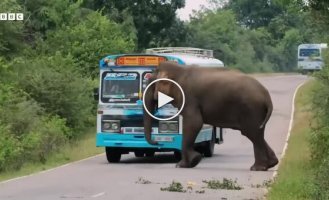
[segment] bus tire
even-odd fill
[[[213,128],[212,136],[211,140],[206,142],[206,144],[204,148],[204,156],[207,157],[212,157],[214,152],[214,149],[216,141],[216,128]]]
[[[155,156],[155,152],[153,151],[146,151],[145,154],[146,157],[154,157]]]
[[[105,147],[106,157],[109,163],[116,163],[120,162],[121,158],[121,153],[118,149],[107,147]]]
[[[176,150],[178,151],[174,151],[174,157],[176,161],[180,161],[182,159],[182,155],[180,151]]]
[[[144,154],[146,154],[142,151],[136,151],[134,153],[136,158],[137,157],[144,157]]]

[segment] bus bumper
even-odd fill
[[[158,150],[160,151],[166,149],[166,150],[170,149],[175,150],[181,150],[182,139],[182,135],[180,134],[153,134],[152,137],[153,140],[157,140],[159,144],[157,145],[150,145],[145,139],[144,134],[125,134],[103,133],[97,133],[96,136],[96,146],[99,147],[105,147],[128,148],[148,148]]]

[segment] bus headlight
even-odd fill
[[[107,132],[112,132],[119,133],[120,131],[120,120],[103,120],[102,125],[102,131]]]
[[[159,133],[178,133],[179,129],[178,121],[160,121],[159,124]]]

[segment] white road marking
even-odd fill
[[[34,173],[28,175],[22,176],[7,180],[0,182],[0,185],[6,183],[15,181],[26,178],[32,176],[39,174],[45,173],[61,168],[72,165],[73,164],[77,163],[90,159],[101,156],[105,153],[103,153],[93,156],[85,158],[81,160],[76,161],[69,163],[46,170]]]
[[[96,198],[104,195],[106,193],[104,192],[100,192],[102,193],[98,193],[96,194],[91,196],[92,198]]]
[[[273,174],[272,179],[273,180],[275,179],[278,173],[278,170],[282,160],[284,158],[286,151],[288,147],[288,142],[291,134],[291,130],[293,125],[294,116],[295,108],[295,101],[296,95],[300,87],[306,83],[308,81],[302,82],[304,83],[299,84],[295,90],[292,101],[292,107],[290,119],[288,130],[287,136],[286,138],[284,147],[281,155],[279,159],[279,163],[276,169]]]

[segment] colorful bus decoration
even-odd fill
[[[181,65],[186,66],[192,64],[196,64],[201,67],[224,67],[224,64],[220,60],[213,58],[211,50],[207,50],[195,48],[191,48],[170,47],[168,48],[162,48],[148,49],[145,54],[130,54],[110,55],[100,60],[100,79],[99,88],[95,88],[94,93],[95,100],[98,100],[97,123],[96,146],[101,147],[105,147],[106,157],[109,162],[119,162],[123,154],[134,152],[135,157],[154,156],[155,152],[174,152],[174,156],[179,160],[180,156],[182,137],[182,128],[183,118],[179,116],[169,121],[160,121],[154,120],[152,127],[152,133],[153,139],[159,141],[159,145],[151,145],[146,141],[144,136],[143,113],[142,96],[152,72],[162,61],[174,61]],[[205,124],[199,134],[195,142],[195,148],[206,157],[211,157],[213,153],[215,143],[222,144],[222,129]],[[167,105],[159,109],[155,115],[162,116],[170,116],[178,110],[171,105]]]

